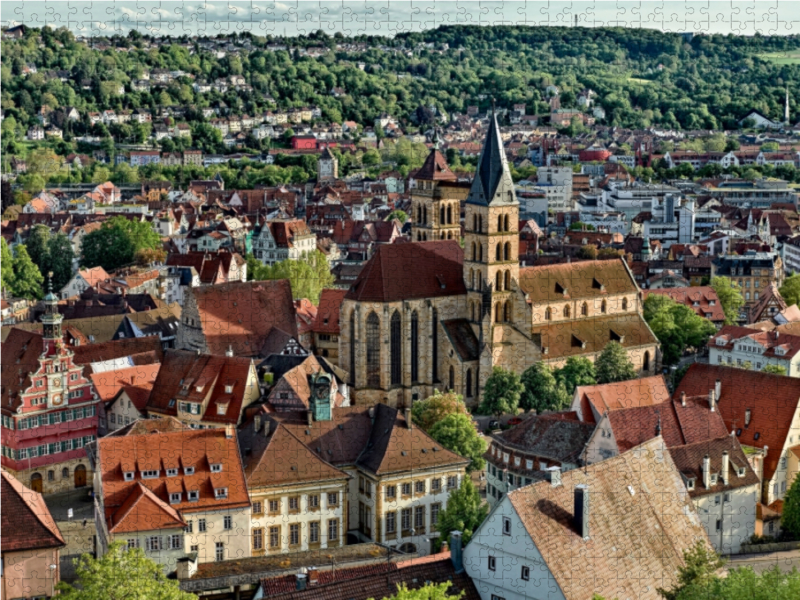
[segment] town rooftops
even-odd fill
[[[433,149],[428,155],[423,165],[414,175],[414,179],[434,181],[457,181],[457,176],[450,169],[445,158],[438,149]]]
[[[26,487],[3,468],[0,472],[2,476],[2,540],[1,544],[2,552],[33,551],[48,548],[58,548],[66,545],[63,537],[44,500],[42,495]]]
[[[589,386],[580,386],[576,388],[572,409],[576,411],[582,420],[589,423],[595,422],[598,416],[602,416],[605,412],[629,408],[658,405],[670,399],[670,394],[662,376],[658,375],[629,381]]]
[[[654,289],[643,291],[645,298],[650,295],[658,295],[667,296],[677,303],[682,304],[692,309],[695,313],[716,323],[721,323],[726,319],[719,299],[715,290],[709,286],[700,286],[698,287],[682,287],[676,288]]]
[[[389,302],[413,299],[429,298],[467,294],[463,278],[463,251],[456,240],[442,240],[437,241],[382,245],[378,247],[346,294],[345,298],[358,301]]]
[[[144,408],[158,374],[160,367],[159,363],[140,365],[91,373],[90,378],[100,399],[107,403],[113,401],[122,390],[127,392],[132,401],[140,400],[144,403],[136,408],[140,410]]]
[[[792,360],[800,350],[800,336],[781,332],[776,330],[770,331],[764,331],[754,328],[734,326],[724,326],[713,337],[708,347],[732,352],[740,342],[746,341],[753,348],[759,347],[758,353],[765,358],[776,358],[782,360]]]
[[[692,485],[688,488],[689,494],[693,498],[738,488],[759,484],[759,478],[752,468],[737,439],[729,435],[725,435],[718,438],[670,448],[669,452],[678,470],[687,481],[693,481]],[[710,459],[709,474],[713,473],[719,475],[714,481],[709,478],[711,484],[705,488],[703,474],[703,460],[707,455]],[[723,473],[724,460],[723,455],[726,451],[728,455],[727,473]]]
[[[675,398],[684,392],[688,396],[708,395],[709,391],[716,388],[716,380],[720,381],[720,392],[717,397],[718,411],[723,418],[728,432],[733,431],[741,444],[761,448],[768,446],[769,451],[764,461],[763,481],[770,481],[777,469],[800,399],[800,379],[736,368],[694,363],[689,369],[675,391]]]
[[[513,464],[514,458],[518,456],[523,459],[527,456],[535,456],[563,463],[580,464],[583,459],[583,452],[595,429],[595,423],[580,422],[573,411],[532,416],[513,428],[492,436],[496,443],[505,449],[511,450],[509,464]],[[492,458],[492,453],[488,450],[484,457],[493,462],[499,462],[499,458]]]
[[[600,298],[618,294],[629,294],[638,292],[636,284],[621,258],[620,260],[590,261],[542,266],[520,268],[519,283],[520,287],[528,296],[530,302],[552,302],[582,299]]]
[[[523,487],[508,493],[508,499],[561,591],[567,599],[585,599],[597,594],[607,598],[658,598],[657,587],[669,589],[676,580],[678,567],[684,566],[682,552],[692,547],[699,541],[708,544],[708,538],[662,439],[657,437],[625,453],[595,464],[562,473],[561,485],[555,486],[546,481]],[[575,527],[575,490],[578,485],[587,486],[591,499],[588,526],[589,537],[584,539]],[[481,543],[480,528],[470,543]],[[580,557],[580,574],[576,573],[576,557]]]
[[[342,303],[347,293],[347,290],[335,289],[322,289],[316,315],[310,329],[315,333],[339,335],[340,331],[340,311]]]

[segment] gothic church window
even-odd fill
[[[416,310],[412,312],[411,321],[411,376],[412,382],[417,382],[419,378],[418,376],[419,356],[419,324],[417,311]]]
[[[367,378],[367,387],[372,388],[380,388],[380,320],[376,313],[371,312],[366,321],[366,356]]]
[[[391,317],[390,326],[390,356],[391,378],[390,380],[392,385],[400,385],[402,378],[402,343],[401,320],[399,313],[396,310]]]

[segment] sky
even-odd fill
[[[800,32],[800,0],[703,1],[606,1],[507,1],[503,2],[418,0],[351,1],[299,0],[292,2],[265,1],[171,0],[62,1],[4,0],[0,4],[0,20],[5,27],[23,23],[35,27],[66,27],[83,36],[122,34],[134,29],[154,35],[210,35],[246,31],[259,35],[298,35],[321,29],[331,34],[341,32],[347,35],[367,34],[391,36],[401,32],[426,30],[447,24],[573,26],[577,14],[579,25],[587,27],[614,26],[657,29],[670,32],[718,33],[751,35],[755,33],[786,35]]]

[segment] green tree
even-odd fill
[[[64,233],[60,232],[50,238],[47,248],[48,254],[48,259],[46,269],[41,270],[42,274],[52,272],[53,276],[53,288],[58,291],[65,286],[71,278],[73,273],[74,251],[71,242]]]
[[[800,539],[800,476],[795,478],[784,498],[784,503],[781,524],[782,528],[791,535],[795,539]]]
[[[725,324],[734,324],[738,322],[740,310],[744,304],[744,299],[742,295],[740,287],[728,277],[719,276],[711,278],[710,285],[716,292],[725,315]]]
[[[708,320],[698,315],[690,308],[674,301],[669,297],[651,293],[644,302],[644,318],[662,345],[663,359],[664,364],[670,365],[678,362],[683,352],[687,347],[698,348],[704,345],[707,341],[708,337],[716,331],[715,326]]]
[[[618,341],[610,341],[606,345],[600,355],[597,359],[595,365],[597,376],[597,382],[600,384],[631,380],[637,378],[637,372],[630,360],[623,346]]]
[[[461,590],[458,594],[453,594],[449,593],[449,589],[452,585],[452,581],[447,581],[439,584],[427,583],[422,587],[415,589],[409,589],[405,583],[398,584],[396,594],[389,597],[384,597],[384,600],[461,600],[465,594],[465,590]]]
[[[82,264],[86,267],[102,266],[107,272],[134,263],[137,251],[144,249],[157,249],[162,245],[158,234],[147,221],[130,220],[120,215],[104,222],[101,228],[86,235],[82,243]]]
[[[0,287],[3,291],[10,290],[14,280],[14,272],[13,265],[14,257],[4,238],[0,238],[0,268],[2,275],[0,279]]]
[[[450,494],[446,508],[439,512],[437,527],[441,537],[437,540],[447,540],[452,531],[462,531],[462,543],[466,546],[474,533],[486,517],[488,513],[488,505],[482,501],[480,494],[470,477],[463,477],[461,486]]]
[[[30,258],[25,245],[20,244],[14,247],[13,274],[12,282],[9,287],[12,296],[16,297],[32,299],[41,299],[43,294],[42,289],[44,278],[36,265]]]
[[[469,414],[461,395],[452,391],[442,392],[438,390],[434,390],[434,394],[426,399],[412,403],[412,419],[414,424],[420,427],[427,432],[437,423],[450,415],[459,414]]]
[[[762,372],[767,373],[780,375],[785,376],[787,375],[787,371],[785,367],[780,365],[772,364],[767,364],[762,370]]]
[[[784,283],[779,290],[781,295],[789,306],[797,304],[800,302],[800,274],[796,274],[785,279]]]
[[[658,593],[668,600],[676,600],[681,597],[681,592],[691,586],[706,586],[717,577],[717,571],[723,567],[726,562],[703,541],[698,541],[692,548],[683,551],[684,565],[678,568],[678,582],[671,590],[657,589]]]
[[[592,244],[586,244],[579,249],[578,253],[578,257],[585,260],[596,260],[598,255],[598,250],[596,246]]]
[[[60,582],[57,587],[63,600],[191,600],[197,598],[192,594],[181,591],[177,580],[167,578],[161,565],[146,557],[144,551],[139,548],[128,550],[125,542],[118,541],[111,544],[103,558],[96,559],[85,553],[76,562],[77,581],[74,587],[66,582]]]
[[[325,255],[317,249],[312,252],[306,253],[298,260],[285,260],[270,266],[263,265],[251,259],[248,263],[248,271],[253,273],[251,279],[258,280],[267,280],[288,279],[291,283],[292,293],[295,298],[307,298],[314,304],[318,303],[322,289],[333,287],[336,279],[331,272]]]
[[[46,273],[49,257],[49,250],[48,248],[51,237],[51,232],[48,226],[40,224],[34,226],[25,243],[26,249],[30,258],[37,266],[41,272]]]
[[[518,375],[512,371],[495,366],[487,380],[484,390],[483,400],[480,406],[481,414],[501,415],[507,413],[515,413],[518,407],[521,396],[525,389]]]
[[[408,214],[404,211],[399,209],[395,209],[386,217],[385,221],[391,221],[397,219],[401,224],[405,224],[408,219]]]
[[[521,376],[521,381],[524,387],[520,400],[520,407],[526,410],[535,410],[538,414],[548,410],[559,410],[568,405],[570,399],[563,384],[559,383],[550,368],[544,362],[538,362],[527,368]]]
[[[483,469],[485,465],[483,455],[487,449],[487,444],[484,438],[478,434],[475,424],[469,414],[450,414],[432,426],[428,432],[431,437],[448,449],[471,461],[466,472]]]
[[[794,569],[786,574],[777,564],[759,573],[755,572],[751,565],[743,567],[731,569],[725,577],[712,577],[705,583],[693,584],[683,589],[678,596],[678,600],[707,600],[711,598],[722,600],[794,600],[800,597],[800,572]]]
[[[570,398],[574,395],[575,391],[578,386],[587,386],[597,384],[596,377],[595,366],[589,359],[582,357],[569,357],[564,366],[560,369],[556,370],[554,374],[556,378],[564,387]]]

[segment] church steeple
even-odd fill
[[[49,274],[48,293],[44,298],[45,312],[41,318],[43,326],[43,334],[45,349],[62,340],[62,327],[63,315],[60,314],[58,308],[58,297],[53,293],[52,286],[52,279],[53,275],[51,271]]]
[[[514,190],[513,181],[509,170],[495,111],[493,105],[489,123],[489,127],[479,161],[475,177],[467,199],[467,203],[485,206],[503,204],[518,204]]]

